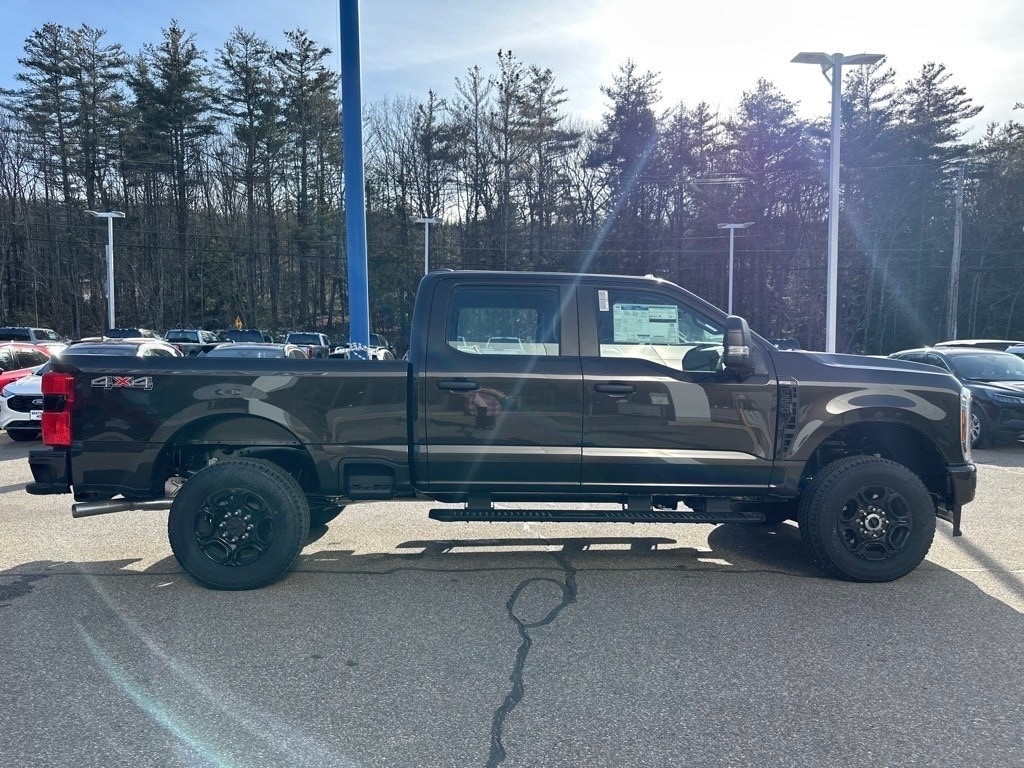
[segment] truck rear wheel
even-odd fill
[[[894,580],[912,571],[925,557],[933,539],[936,524],[934,502],[921,480],[907,468],[893,461],[873,456],[856,456],[838,460],[826,466],[804,491],[800,502],[798,520],[801,536],[810,555],[817,564],[834,575],[855,581],[882,582]]]
[[[241,590],[261,587],[279,578],[295,561],[309,529],[309,508],[303,491],[291,475],[273,463],[259,459],[243,458],[221,461],[198,472],[188,480],[174,497],[168,520],[168,531],[171,548],[181,567],[193,577],[208,587],[225,590]]]

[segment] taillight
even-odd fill
[[[307,358],[312,358],[313,356],[313,348],[312,346],[308,346],[306,350],[306,354]]]
[[[71,410],[74,399],[74,377],[69,374],[50,371],[42,377],[43,408],[42,421],[42,432],[44,445],[66,447],[71,445]]]

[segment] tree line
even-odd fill
[[[105,226],[84,211],[122,210],[127,217],[114,223],[118,325],[226,327],[238,318],[248,327],[320,330],[341,338],[348,329],[338,73],[329,66],[330,51],[301,30],[286,31],[281,48],[240,27],[212,54],[198,49],[193,36],[173,21],[158,41],[131,55],[97,28],[45,24],[26,39],[14,86],[0,93],[0,323],[52,326],[70,335],[92,334],[106,327]],[[660,275],[724,307],[728,290],[728,234],[719,223],[754,222],[735,236],[734,309],[766,336],[794,336],[807,348],[824,348],[829,130],[827,118],[808,122],[772,83],[759,79],[724,116],[703,103],[664,105],[658,75],[627,60],[601,89],[607,104],[602,118],[590,123],[566,112],[567,94],[553,71],[501,50],[489,71],[477,65],[454,77],[452,96],[388,97],[364,106],[366,210],[372,329],[405,340],[422,263],[424,229],[413,218],[438,218],[430,233],[430,268],[607,272]],[[849,70],[844,81],[837,350],[883,353],[952,336],[946,320],[955,228],[962,241],[957,336],[1018,338],[1024,335],[1023,268],[1018,257],[1024,245],[1024,133],[1019,123],[991,124],[980,140],[965,142],[965,125],[981,110],[941,63],[927,63],[906,83],[884,62]]]

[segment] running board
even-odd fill
[[[669,523],[698,523],[709,524],[732,523],[759,523],[765,520],[762,512],[738,512],[725,509],[702,511],[656,510],[652,509],[638,510],[523,509],[465,508],[461,509],[437,508],[429,511],[430,519],[447,522],[566,522]]]

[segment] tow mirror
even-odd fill
[[[739,375],[748,375],[753,372],[752,343],[751,333],[748,324],[741,316],[728,316],[725,323],[723,362],[725,368]]]

